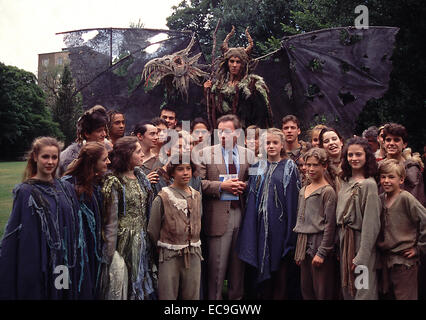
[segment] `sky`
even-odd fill
[[[125,28],[129,27],[132,22],[137,23],[140,19],[145,28],[166,29],[166,19],[172,12],[172,6],[179,4],[182,0],[77,0],[64,1],[60,0],[0,0],[0,62],[20,68],[33,73],[37,75],[38,54],[61,51],[65,47],[62,35],[55,35],[55,33],[81,29],[106,27]]]

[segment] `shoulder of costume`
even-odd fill
[[[101,191],[105,194],[109,194],[112,190],[113,187],[118,190],[120,190],[124,187],[118,177],[110,173],[104,178],[104,182]]]
[[[420,170],[421,170],[421,166],[419,162],[411,158],[410,159],[406,159],[404,162],[404,165],[406,169],[408,169],[414,166],[418,168]]]
[[[364,179],[361,184],[368,190],[375,191],[377,192],[378,189],[377,184],[374,178],[373,177],[369,177],[369,178]]]
[[[62,176],[59,180],[62,182],[64,182],[68,183],[73,184],[75,183],[74,178],[72,175],[64,175],[66,176]]]
[[[152,189],[151,183],[150,182],[146,175],[140,167],[135,167],[134,169],[134,173],[138,180],[143,186],[147,188]]]
[[[68,155],[66,154],[73,153],[79,153],[80,150],[82,146],[79,143],[75,142],[70,145],[64,150],[61,152],[61,156]]]
[[[13,191],[12,191],[15,197],[16,197],[18,193],[25,192],[32,192],[30,191],[34,188],[33,187],[31,184],[24,182],[23,182],[14,186]]]
[[[286,168],[290,169],[294,169],[298,167],[297,166],[295,162],[295,161],[290,158],[285,158],[287,159],[284,159],[280,162],[284,164]]]

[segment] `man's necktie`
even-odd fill
[[[233,160],[232,155],[232,151],[228,154],[230,155],[228,159],[229,159],[228,164],[228,173],[231,174],[237,174],[236,166],[234,161]],[[240,201],[238,200],[231,200],[231,208],[235,209],[240,207]]]

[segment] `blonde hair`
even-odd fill
[[[264,144],[262,145],[266,146],[266,143],[267,135],[275,135],[279,137],[280,137],[283,147],[280,154],[282,158],[287,158],[287,156],[286,151],[284,146],[285,144],[285,138],[283,133],[280,129],[276,128],[268,128],[262,135],[260,141],[261,139],[261,145]]]
[[[312,141],[313,135],[313,133],[317,131],[319,132],[323,129],[326,128],[326,125],[322,124],[318,124],[308,131],[308,135],[310,139],[310,141]]]
[[[30,149],[27,154],[27,164],[23,176],[23,183],[32,177],[37,174],[37,164],[34,159],[38,156],[42,148],[48,146],[55,146],[58,150],[58,161],[57,165],[55,169],[52,173],[52,177],[55,178],[56,171],[60,160],[60,152],[63,146],[59,141],[52,137],[38,137],[33,141]]]
[[[403,165],[399,163],[400,162],[395,159],[385,159],[379,163],[379,175],[384,174],[395,173],[401,178],[405,178],[406,176],[406,171]]]

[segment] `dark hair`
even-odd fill
[[[60,152],[62,148],[62,143],[58,142],[55,138],[51,137],[38,137],[33,141],[30,149],[27,154],[27,164],[23,176],[23,182],[29,179],[33,176],[37,174],[37,164],[34,158],[38,156],[42,148],[48,146],[55,146],[58,150],[58,161],[57,166],[52,173],[52,178],[55,178],[56,171],[60,161]]]
[[[161,116],[161,112],[164,110],[170,111],[175,113],[175,117],[177,114],[176,109],[174,107],[165,105],[165,107],[164,105],[161,109],[160,107],[160,114]]]
[[[159,117],[157,117],[153,118],[150,122],[155,126],[158,126],[162,124],[166,126],[167,128],[167,121]]]
[[[376,159],[367,140],[363,138],[357,136],[349,139],[346,143],[343,150],[342,155],[342,159],[341,170],[342,168],[341,176],[344,180],[348,181],[352,174],[352,168],[349,163],[347,158],[348,150],[349,146],[354,145],[360,145],[363,149],[365,153],[366,157],[366,161],[364,167],[364,178],[372,177],[376,179],[377,177],[378,168],[377,164]]]
[[[124,118],[124,113],[121,112],[116,110],[109,110],[107,113],[108,118],[108,122],[107,125],[108,131],[110,131],[112,127],[114,117],[116,116],[114,115],[123,115]]]
[[[139,133],[143,136],[147,130],[148,130],[147,125],[151,125],[156,126],[150,121],[145,121],[141,122],[136,125],[135,126],[132,135],[136,136]]]
[[[129,166],[131,157],[133,153],[136,149],[139,142],[138,138],[134,136],[124,136],[126,137],[119,138],[114,145],[113,149],[110,153],[110,159],[111,163],[110,166],[112,170],[115,174],[119,174],[129,170]]]
[[[197,117],[191,122],[190,131],[192,132],[197,124],[201,124],[205,125],[208,131],[211,131],[210,125],[209,125],[208,121],[203,118],[199,117]]]
[[[404,143],[406,143],[408,139],[408,136],[407,131],[405,127],[399,124],[395,123],[389,123],[385,125],[383,131],[383,138],[384,140],[388,134],[396,136],[401,137]]]
[[[175,171],[176,167],[179,165],[186,164],[190,164],[192,172],[193,175],[196,170],[196,167],[194,163],[191,161],[184,161],[181,153],[180,153],[171,157],[171,158],[167,165],[166,171],[168,176],[171,177]]]
[[[335,132],[336,134],[342,142],[343,144],[343,139],[339,132],[335,129],[330,127],[326,127],[326,128],[321,129],[319,136],[319,147],[322,148],[323,148],[323,135],[327,132]]]
[[[377,127],[373,126],[370,127],[363,131],[362,136],[364,138],[369,139],[367,138],[372,138],[376,140],[378,135],[378,131]]]
[[[241,128],[241,124],[239,119],[238,116],[237,116],[233,114],[227,114],[222,116],[218,119],[217,120],[217,125],[222,122],[232,121],[234,125],[234,129],[239,129]]]
[[[76,181],[75,187],[78,197],[85,192],[88,196],[92,196],[93,192],[93,182],[97,179],[95,169],[97,162],[102,156],[106,149],[104,144],[99,142],[87,142],[81,149],[79,153],[78,158],[73,160],[64,174],[65,175],[71,175],[75,177]]]
[[[283,125],[288,122],[291,121],[292,121],[297,124],[298,128],[300,128],[300,123],[297,117],[293,115],[288,115],[282,118],[282,125]]]
[[[77,123],[77,142],[81,142],[86,139],[85,134],[89,134],[101,127],[106,127],[108,122],[108,116],[106,110],[103,106],[99,105],[95,105],[95,106],[86,111],[79,119]]]

